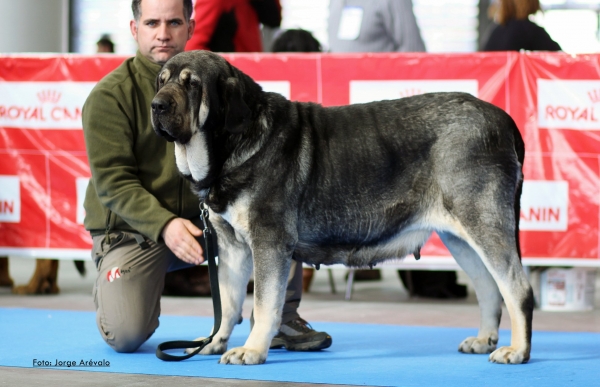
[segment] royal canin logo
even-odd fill
[[[596,103],[600,102],[600,89],[594,89],[587,92],[589,98],[592,103]]]
[[[19,223],[21,220],[21,203],[20,180],[20,176],[8,175],[0,175],[0,223]]]
[[[351,80],[349,84],[349,101],[351,104],[409,97],[431,92],[449,92],[453,91],[464,92],[477,96],[478,94],[478,81],[474,79],[446,79],[442,80]]]
[[[563,121],[571,120],[578,121],[587,121],[598,122],[598,117],[595,112],[594,106],[580,106],[558,105],[547,105],[545,111],[546,117],[547,119]],[[587,91],[588,96],[593,105],[598,102],[598,90]]]
[[[520,227],[521,231],[568,231],[569,185],[567,181],[545,181],[525,180],[523,184],[521,200]]]
[[[43,90],[37,93],[38,100],[42,103],[48,103],[57,104],[60,100],[62,95],[63,94],[56,90]]]
[[[418,88],[410,88],[399,92],[399,98],[404,98],[417,95],[424,94],[427,92],[422,89]]]
[[[118,267],[113,267],[107,274],[107,280],[110,282],[112,282],[117,279],[121,277],[121,273]]]
[[[0,82],[0,126],[20,128],[39,129],[81,129],[82,113],[82,107],[89,93],[95,84],[91,82]]]
[[[597,105],[600,101],[600,81],[596,80],[550,80],[538,79],[538,123],[540,127],[545,128],[590,130],[600,130],[600,111]]]

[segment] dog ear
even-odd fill
[[[165,83],[165,79],[163,79],[166,74],[167,79],[170,75],[170,72],[163,66],[161,70],[157,75],[155,79],[155,92],[159,91],[161,87],[161,83],[163,87]]]
[[[244,131],[250,123],[251,115],[251,111],[243,99],[240,81],[234,77],[229,77],[225,82],[225,129],[232,133],[240,133]]]
[[[158,92],[160,89],[160,83],[162,72],[159,72],[155,79],[155,92]]]

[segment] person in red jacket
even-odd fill
[[[281,6],[278,0],[196,0],[194,7],[194,19],[196,23],[193,35],[186,45],[186,51],[201,49],[217,52],[263,52],[260,28],[260,24],[270,27],[279,27],[281,23]]]

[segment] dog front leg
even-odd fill
[[[219,331],[213,338],[212,342],[202,349],[200,354],[204,355],[217,354],[223,354],[227,349],[228,341],[234,328],[242,320],[242,310],[243,302],[246,296],[247,285],[252,271],[252,257],[249,247],[244,243],[236,239],[231,228],[218,228],[219,224],[214,221],[219,237],[219,254],[218,271],[219,287],[222,309],[222,317]],[[188,354],[195,349],[187,349]],[[203,336],[195,340],[204,340]]]
[[[243,347],[233,348],[223,355],[220,362],[226,364],[260,364],[265,363],[272,338],[277,334],[280,325],[282,310],[285,298],[285,291],[291,263],[291,254],[283,254],[272,249],[253,249],[255,270],[254,315],[255,322],[249,337]]]

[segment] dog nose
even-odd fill
[[[169,102],[163,99],[159,98],[154,98],[151,104],[152,111],[156,114],[160,114],[163,113],[168,110],[170,106]]]

